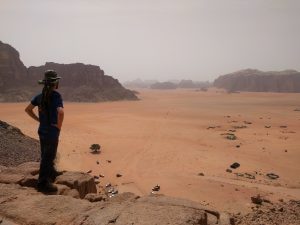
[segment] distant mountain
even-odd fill
[[[203,82],[188,80],[182,80],[177,84],[178,88],[207,88],[211,86],[212,85],[208,82]]]
[[[44,71],[48,69],[55,69],[62,78],[60,84],[59,92],[61,92],[65,100],[69,101],[84,102],[112,101],[117,100],[136,100],[138,99],[134,93],[121,85],[118,80],[110,76],[105,75],[103,70],[101,70],[99,66],[87,65],[81,63],[67,64],[61,64],[50,62],[42,66],[36,67],[31,66],[27,69],[20,59],[19,54],[13,47],[0,41],[0,102],[12,102],[27,101],[34,95],[42,89],[42,86],[38,85],[37,81],[43,78]]]
[[[213,84],[215,87],[227,89],[230,92],[240,91],[259,92],[300,92],[300,72],[293,70],[288,70],[276,72],[277,71],[263,72],[258,70],[250,69],[246,69],[218,77]]]
[[[177,87],[177,85],[171,82],[158,82],[153,84],[149,87],[152,89],[176,89]]]
[[[124,86],[130,88],[142,88],[161,89],[166,89],[185,88],[207,88],[211,86],[211,83],[207,82],[194,81],[190,80],[169,80],[165,82],[160,82],[156,80],[146,80],[136,79],[136,80],[124,82]]]
[[[136,80],[128,81],[124,82],[123,85],[128,88],[150,88],[151,85],[158,82],[157,80],[148,80],[134,79]]]

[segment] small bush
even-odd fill
[[[90,147],[90,148],[93,154],[94,153],[99,153],[101,148],[102,147],[98,144],[92,144]]]

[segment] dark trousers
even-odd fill
[[[54,163],[56,156],[58,144],[58,138],[56,139],[52,139],[44,138],[40,136],[41,157],[40,165],[40,169],[38,181],[39,185],[42,185],[47,183],[48,182],[53,182],[53,175],[55,170]]]

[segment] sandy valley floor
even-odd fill
[[[149,194],[154,185],[160,184],[161,188],[159,193],[193,200],[212,207],[229,211],[247,211],[251,205],[250,197],[258,193],[272,200],[285,199],[300,199],[300,111],[294,111],[300,108],[300,94],[258,93],[241,93],[227,94],[211,90],[207,92],[198,92],[194,90],[178,90],[164,91],[140,90],[140,101],[127,101],[103,103],[65,103],[65,120],[60,143],[58,164],[61,169],[86,171],[91,170],[93,175],[104,174],[101,184],[111,183],[118,186],[119,192],[130,191],[140,195]],[[24,114],[25,103],[0,103],[0,119],[18,127],[29,136],[36,137],[37,124]],[[94,143],[99,143],[102,147],[102,154],[96,155],[89,153],[89,146]],[[240,163],[240,168],[232,169],[232,173],[225,172],[234,161]],[[227,140],[225,133],[235,133],[237,140]],[[266,176],[267,172],[279,175],[278,179],[272,180]],[[115,177],[117,173],[123,174],[120,178]],[[246,126],[246,128],[237,128],[232,126]],[[252,174],[256,179],[250,179]],[[205,176],[198,176],[201,172]],[[111,160],[110,164],[105,160]]]

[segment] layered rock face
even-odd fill
[[[36,84],[38,80],[42,78],[44,71],[50,69],[54,69],[62,78],[60,81],[60,86],[59,91],[62,93],[64,100],[70,101],[85,102],[105,101],[124,100],[137,100],[137,98],[133,92],[129,90],[124,88],[117,80],[110,76],[104,75],[104,71],[98,66],[90,65],[86,65],[81,63],[69,64],[61,64],[50,62],[43,66],[37,67],[28,67],[28,76],[32,84]]]
[[[19,53],[14,48],[7,44],[0,42],[0,102],[10,102],[29,101],[36,93],[41,92],[42,86],[37,85],[37,81],[43,78],[45,70],[52,69],[56,70],[61,77],[62,77],[59,91],[62,93],[64,100],[70,101],[85,102],[111,101],[120,100],[136,100],[138,99],[134,93],[121,85],[118,80],[110,76],[105,75],[103,70],[101,70],[99,66],[87,65],[80,63],[69,64],[47,63],[43,66],[26,68],[23,64],[19,57]]]
[[[230,92],[240,91],[259,92],[300,92],[300,72],[293,70],[289,70],[278,72],[263,72],[258,70],[248,69],[239,71],[229,74],[221,76],[214,81],[214,85],[215,87],[227,89]]]
[[[11,46],[0,41],[0,90],[3,91],[10,87],[18,87],[22,82],[27,73],[27,69],[21,61],[19,57],[19,52],[17,51]]]

